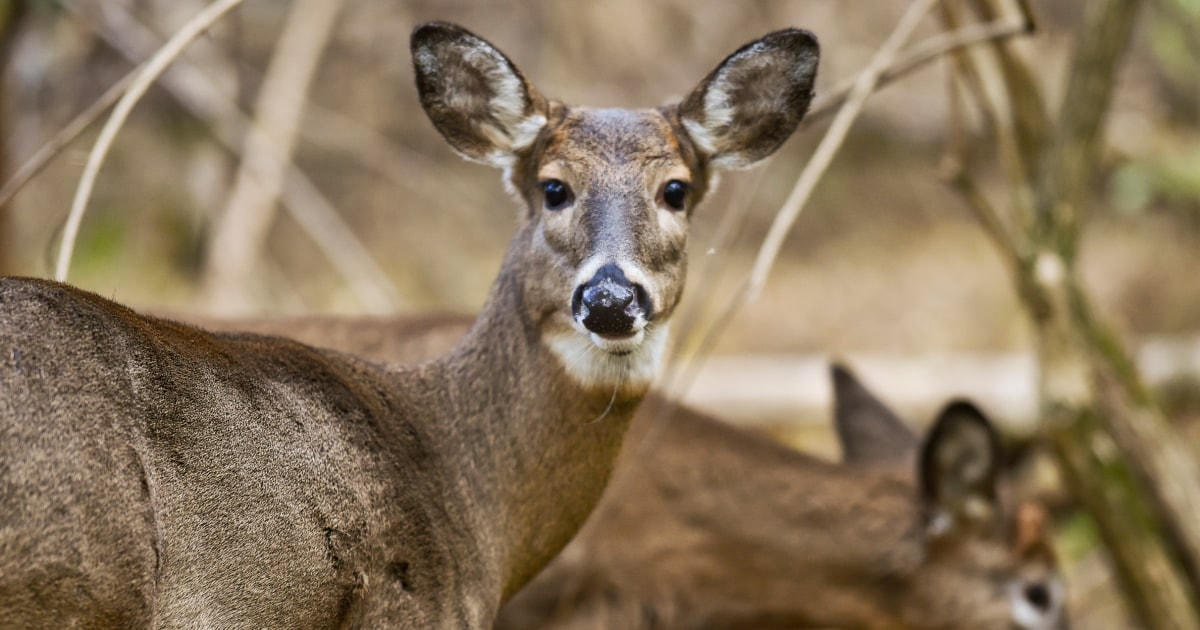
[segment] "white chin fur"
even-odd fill
[[[646,387],[657,377],[668,335],[668,325],[643,328],[630,338],[617,340],[604,338],[592,333],[583,334],[573,329],[548,335],[548,347],[557,356],[567,373],[584,388]]]

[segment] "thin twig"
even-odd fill
[[[985,122],[991,139],[1001,146],[1002,161],[1011,177],[1014,190],[1020,190],[1027,185],[1020,177],[1024,172],[1019,159],[1003,159],[1015,157],[1016,149],[1011,137],[1000,124],[998,113],[983,89],[979,68],[968,55],[955,54],[949,78],[950,118],[950,138],[941,168],[943,178],[964,200],[989,238],[1014,270],[1028,252],[1028,246],[1010,226],[996,207],[988,200],[971,175],[971,154],[967,129],[965,94],[970,96]],[[948,5],[943,5],[942,20],[948,26],[957,26],[957,16]]]
[[[392,281],[374,259],[331,203],[299,169],[291,167],[287,169],[281,197],[291,216],[326,255],[332,265],[340,274],[368,314],[394,314],[402,300]]]
[[[982,192],[967,170],[956,167],[947,179],[952,189],[961,195],[985,233],[1008,263],[1015,266],[1028,259],[1029,252],[1020,246],[1015,235],[1004,222],[1001,214]]]
[[[77,115],[34,152],[12,175],[0,189],[0,206],[4,206],[31,180],[43,170],[53,158],[85,130],[119,99],[143,66],[137,66],[113,84],[100,96]]]
[[[236,314],[250,306],[249,278],[276,215],[276,202],[282,188],[287,166],[291,161],[308,91],[342,5],[341,0],[298,0],[292,6],[276,43],[259,95],[254,119],[244,143],[244,155],[225,209],[216,220],[205,257],[204,293],[209,307],[225,314]]]
[[[395,285],[337,212],[333,205],[298,167],[288,162],[282,198],[286,209],[302,228],[319,223],[330,227],[321,232],[308,234],[348,285],[366,311],[373,313],[393,312],[401,300]],[[235,102],[216,87],[216,83],[203,68],[194,65],[184,55],[160,83],[174,99],[211,129],[217,141],[232,154],[241,158],[243,148],[241,140],[252,123]],[[124,29],[119,35],[106,25],[95,23],[80,11],[70,9],[114,49],[136,63],[159,47],[153,40],[153,33],[130,16],[120,12],[120,5],[106,5],[105,17],[119,20]],[[187,80],[171,81],[177,71],[186,71]],[[302,130],[310,130],[307,122]]]
[[[134,107],[153,83],[189,43],[214,24],[229,11],[240,4],[243,0],[216,0],[201,11],[171,37],[165,45],[149,60],[132,81],[127,91],[117,104],[101,132],[91,152],[79,183],[65,227],[55,272],[55,279],[65,281],[82,218],[97,176],[115,138]]]
[[[1052,126],[1035,71],[1007,42],[996,41],[990,47],[997,64],[980,64],[977,59],[961,55],[960,60],[973,72],[983,76],[982,83],[1002,87],[1005,92],[1007,107],[1007,120],[1012,129],[1003,133],[997,128],[998,137],[1004,159],[1020,167],[1012,170],[1010,177],[1020,177],[1032,182],[1036,177],[1042,150]],[[967,5],[982,19],[991,20],[1002,13],[1001,0],[974,0]],[[1024,226],[1032,216],[1032,209],[1025,203],[1018,205],[1016,219]],[[1032,25],[1034,18],[1027,4],[1017,4],[1023,12],[1023,19]],[[1012,181],[1014,188],[1026,187],[1025,182]]]
[[[734,271],[734,264],[716,264],[732,250],[732,244],[737,242],[749,223],[745,218],[754,205],[769,170],[770,158],[768,162],[760,165],[740,192],[732,208],[722,214],[722,218],[714,232],[713,238],[694,271],[689,271],[689,275],[694,274],[701,284],[714,288],[712,296],[725,295],[719,290]],[[706,329],[704,320],[712,300],[700,300],[684,304],[682,312],[673,319],[672,328],[676,341],[667,360],[667,366],[660,381],[665,384],[673,383],[678,377],[683,362],[682,358],[694,353],[694,345],[701,340],[701,336]]]
[[[747,298],[752,301],[759,295],[787,234],[843,142],[851,126],[885,70],[894,59],[925,16],[939,0],[915,0],[908,8],[895,29],[858,77],[846,100],[800,176],[792,192],[778,213],[765,238],[748,280]]]
[[[1007,19],[981,24],[974,24],[931,37],[914,46],[896,59],[879,78],[878,87],[888,85],[912,72],[945,55],[983,42],[1000,40],[1028,33],[1026,22]],[[803,124],[808,125],[834,113],[844,102],[858,80],[857,76],[838,84],[829,93],[817,98]]]

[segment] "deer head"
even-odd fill
[[[569,106],[544,97],[503,53],[481,38],[451,23],[431,23],[417,28],[411,41],[421,103],[435,126],[455,150],[468,159],[503,168],[506,185],[523,206],[518,236],[509,255],[521,263],[510,267],[522,286],[524,314],[574,379],[585,387],[644,389],[654,375],[665,340],[666,325],[681,296],[686,266],[686,236],[691,215],[709,188],[713,169],[747,167],[771,154],[792,134],[811,103],[819,49],[813,34],[797,29],[780,30],[749,43],[725,59],[680,104],[651,109],[595,109]]]
[[[920,560],[911,569],[896,613],[902,628],[925,629],[960,627],[1029,630],[1057,630],[1066,627],[1065,590],[1050,542],[1044,507],[1031,501],[1012,505],[1002,494],[1003,452],[994,426],[978,408],[966,401],[952,401],[942,410],[922,442],[843,367],[833,367],[837,427],[847,465],[867,469],[894,469],[900,464],[917,468],[917,498],[923,527],[917,538],[921,547]]]

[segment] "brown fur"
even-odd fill
[[[499,629],[544,628],[688,628],[1013,629],[1010,589],[1040,586],[1053,590],[1059,580],[1042,509],[1031,502],[1012,507],[986,491],[981,514],[957,514],[975,489],[994,487],[994,475],[980,485],[960,469],[936,467],[934,453],[961,454],[973,441],[955,434],[955,426],[991,439],[962,405],[951,405],[925,447],[925,484],[913,483],[921,440],[846,369],[833,367],[837,427],[846,460],[841,466],[798,454],[761,437],[653,396],[636,413],[612,483],[595,513],[561,555],[501,612]],[[460,317],[416,319],[337,319],[210,322],[230,330],[245,327],[294,336],[313,344],[335,346],[386,361],[418,361],[464,332],[470,320]],[[960,518],[945,533],[930,535],[929,520],[950,515]],[[1047,618],[1046,629],[1065,627],[1061,592],[1050,592],[1060,612]],[[967,459],[998,464],[994,450]],[[962,492],[946,493],[947,481]]]
[[[488,628],[498,608],[558,552],[585,521],[605,486],[631,415],[649,383],[633,367],[650,373],[656,354],[639,349],[618,356],[600,349],[565,357],[554,343],[589,348],[569,312],[581,261],[598,259],[621,264],[647,283],[657,309],[651,325],[663,327],[683,286],[685,217],[656,203],[664,165],[684,170],[702,192],[712,155],[695,152],[667,110],[574,110],[552,120],[525,116],[548,105],[499,51],[460,27],[436,22],[413,31],[413,48],[422,102],[435,126],[463,154],[514,167],[512,183],[528,204],[485,306],[465,338],[448,354],[417,366],[387,367],[280,338],[214,333],[141,315],[88,292],[42,280],[0,278],[0,627]],[[804,32],[786,30],[737,63],[769,66],[782,86],[798,80],[788,64],[798,50],[815,61],[816,43]],[[551,166],[571,172],[579,203],[569,211],[543,211],[530,174]],[[790,118],[760,131],[784,139],[794,128]],[[583,382],[590,369],[609,381]]]

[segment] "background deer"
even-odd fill
[[[657,369],[670,318],[683,288],[688,220],[707,189],[712,168],[749,165],[773,152],[795,130],[811,99],[819,48],[811,35],[798,29],[774,32],[729,55],[680,105],[640,110],[574,108],[542,97],[506,56],[460,26],[432,22],[413,31],[412,51],[421,103],[438,131],[463,156],[505,168],[507,184],[523,204],[517,231],[482,312],[463,341],[444,357],[414,367],[387,368],[279,338],[216,334],[138,314],[93,294],[43,280],[0,279],[0,627],[297,627],[488,628],[498,608],[562,548],[591,511],[605,486],[630,417]]]
[[[941,414],[923,441],[843,367],[833,367],[835,426],[844,451],[841,465],[798,454],[767,439],[652,395],[636,413],[612,483],[591,519],[557,559],[502,610],[497,628],[696,628],[995,629],[1052,630],[1066,627],[1065,593],[1051,548],[1043,510],[1034,503],[1013,504],[1001,494],[999,443],[987,419],[969,403],[951,403]],[[419,361],[436,354],[466,332],[470,318],[317,318],[211,321],[213,326],[289,335],[317,345],[330,345],[383,361]]]
[[[904,427],[844,370],[835,369],[837,421],[850,460],[839,465],[812,458],[685,408],[667,408],[647,400],[630,433],[628,450],[600,507],[565,551],[503,610],[496,628],[686,628],[1009,629],[1047,630],[1065,627],[1064,592],[1046,534],[1043,512],[1034,504],[1005,505],[996,486],[1002,461],[997,437],[988,420],[968,402],[954,402],[943,410],[917,450],[916,436],[893,442],[874,442],[875,436],[895,434]]]

